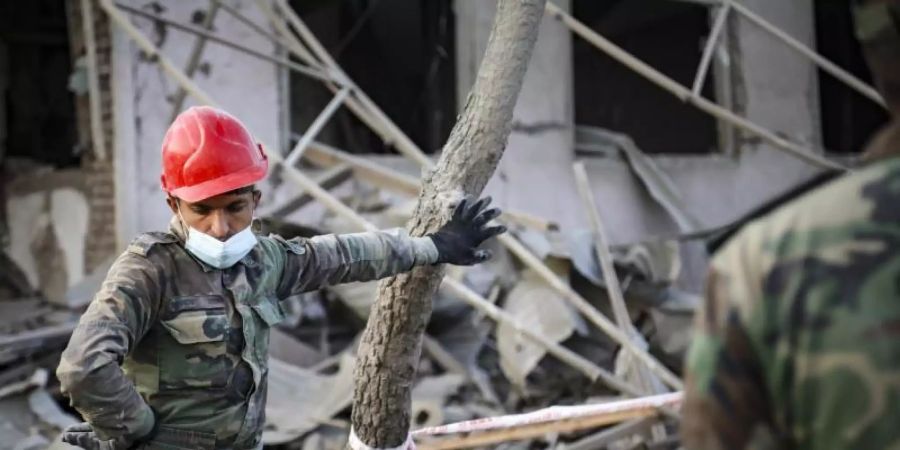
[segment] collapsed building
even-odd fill
[[[51,368],[65,337],[115,257],[139,231],[166,229],[170,214],[159,186],[159,148],[165,129],[179,110],[198,103],[198,95],[172,74],[178,72],[244,122],[270,150],[378,226],[402,226],[409,216],[424,160],[439,152],[473,83],[490,29],[495,3],[475,0],[404,2],[397,0],[295,2],[277,1],[226,0],[173,2],[45,0],[3,3],[0,12],[0,151],[4,208],[0,228],[4,246],[0,388],[21,407],[24,398],[53,385],[38,370]],[[704,275],[706,259],[703,238],[823,170],[850,164],[886,115],[871,87],[850,22],[847,2],[757,0],[738,2],[653,0],[605,2],[570,0],[554,2],[546,15],[518,103],[508,148],[487,191],[509,214],[517,239],[602,312],[610,313],[603,276],[593,254],[590,217],[571,167],[581,160],[613,250],[627,300],[653,354],[677,370]],[[522,339],[515,328],[496,327],[447,294],[436,299],[434,342],[419,390],[420,426],[597,396],[591,388],[572,393],[540,370],[547,350]],[[286,362],[273,377],[273,391],[286,401],[327,405],[307,417],[287,418],[273,402],[271,443],[317,440],[323,449],[347,436],[339,415],[348,407],[353,343],[375,294],[373,285],[351,285],[297,299],[295,313],[273,347],[274,358]],[[519,320],[601,365],[615,366],[615,348],[525,264],[502,252],[489,268],[456,275]],[[354,222],[333,211],[311,188],[300,189],[292,169],[278,165],[265,183],[261,215],[271,230],[298,235],[355,230]],[[16,432],[37,445],[65,420],[35,413],[35,432]],[[450,371],[439,349],[463,367]],[[325,383],[333,388],[316,393],[301,387]]]

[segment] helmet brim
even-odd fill
[[[258,182],[266,177],[268,169],[268,161],[264,161],[262,165],[257,165],[241,171],[233,173],[195,185],[182,187],[169,191],[170,194],[182,200],[193,203],[223,194],[233,190],[248,186]]]

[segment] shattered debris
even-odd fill
[[[418,428],[611,397],[616,393],[548,354],[546,349],[507,324],[498,325],[481,311],[475,310],[444,289],[434,297],[432,319],[428,326],[417,383],[412,392],[412,428]],[[343,449],[349,432],[355,346],[376,296],[377,282],[340,285],[283,300],[286,321],[270,332],[270,366],[265,444],[279,448],[320,450]],[[32,286],[26,274],[4,253],[1,257],[12,264],[0,280],[0,429],[14,448],[41,449],[56,446],[60,429],[80,419],[70,413],[52,375],[61,351],[78,318],[102,282],[112,260],[100,265],[60,293],[57,285],[53,302]],[[491,242],[492,261],[472,268],[451,268],[447,274],[507,313],[520,326],[536,332],[612,373],[620,373],[637,364],[604,334],[588,323],[556,289],[499,243]],[[700,297],[676,288],[681,272],[681,247],[677,241],[659,240],[612,247],[613,263],[623,289],[629,315],[645,348],[671,367],[678,369],[689,339],[690,322]],[[527,226],[512,219],[511,232],[556,275],[608,317],[613,317],[590,231]],[[373,222],[385,227],[402,225],[413,211],[408,197],[373,187],[349,176],[345,166],[329,188],[337,189]],[[261,233],[277,233],[289,238],[352,230],[354,226],[327,212],[316,222],[297,224],[292,219],[295,207],[310,208],[314,202],[287,200],[271,208],[277,215],[260,218]],[[525,448],[539,440],[545,446],[581,448],[607,436],[596,430],[555,435],[504,444],[497,448]],[[633,440],[647,434],[634,432],[626,436]],[[378,173],[381,180],[392,173],[386,169]]]
[[[553,290],[539,279],[537,275],[530,271],[526,271],[521,280],[509,293],[503,306],[505,310],[521,324],[529,329],[536,330],[557,342],[561,342],[570,336],[575,331],[580,320],[575,311]],[[525,390],[527,377],[546,353],[546,349],[528,340],[511,327],[502,324],[496,327],[497,348],[500,355],[500,364],[504,374],[517,388]]]
[[[472,268],[448,268],[448,278],[460,282],[515,321],[497,325],[484,310],[475,310],[444,288],[435,296],[412,396],[413,429],[562,405],[574,405],[618,398],[620,394],[556,357],[543,345],[523,335],[522,330],[535,332],[597,367],[633,379],[629,371],[641,363],[583,317],[548,280],[498,242],[491,242],[492,261]],[[60,224],[66,218],[76,233],[84,234],[88,223],[85,199],[74,186],[82,187],[83,179],[42,166],[32,172],[59,178],[62,185],[46,193],[37,176],[29,189],[9,201],[26,212],[15,216],[10,248],[18,258],[0,252],[0,402],[0,450],[58,448],[60,429],[78,421],[59,394],[53,374],[61,351],[78,318],[102,282],[112,259],[87,270],[82,260],[83,249],[61,239]],[[269,334],[268,396],[264,443],[276,448],[311,450],[343,450],[349,433],[355,347],[376,297],[377,282],[343,284],[281,301],[286,319]],[[611,248],[614,268],[621,282],[628,317],[638,332],[638,345],[677,371],[690,338],[689,324],[700,297],[677,289],[683,258],[679,241],[661,239]],[[312,140],[304,156],[305,170],[317,184],[380,228],[403,226],[412,216],[420,179]],[[613,316],[590,230],[561,230],[552,220],[508,210],[501,219],[545,267],[607,317]],[[640,182],[683,231],[696,231],[700,226],[669,178],[626,136],[580,126],[577,139],[583,150],[622,155]],[[277,233],[287,238],[356,231],[359,226],[334,213],[302,214],[320,206],[309,191],[299,192],[292,186],[283,186],[261,210],[260,233]],[[493,446],[500,449],[554,448],[587,448],[628,438],[630,445],[639,445],[646,430],[660,422],[643,420],[608,429],[558,433]]]
[[[354,357],[349,354],[345,354],[340,357],[337,372],[332,375],[324,375],[271,358],[269,362],[269,376],[268,399],[266,410],[267,422],[264,431],[263,439],[265,444],[280,444],[292,441],[321,426],[346,428],[349,433],[349,422],[334,419],[335,415],[348,408],[352,401]]]

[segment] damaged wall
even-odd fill
[[[159,184],[161,166],[160,146],[172,113],[172,100],[179,87],[155,63],[144,56],[122,30],[114,29],[113,48],[116,102],[116,137],[117,165],[116,172],[118,227],[120,243],[127,243],[137,232],[165,229],[171,215]],[[280,71],[272,64],[208,41],[193,80],[228,111],[241,119],[258,139],[272,146],[281,143],[281,92]],[[178,66],[185,67],[196,40],[195,36],[144,18],[130,16],[134,24]],[[205,0],[149,3],[138,0],[128,0],[124,4],[185,24],[198,24],[211,4]],[[218,36],[268,54],[274,53],[274,44],[224,11],[220,11],[215,17],[212,31]],[[257,24],[267,24],[264,15],[252,0],[226,0],[225,3],[235,8]],[[194,104],[189,96],[185,101],[184,108]]]
[[[93,12],[93,21],[100,103],[100,111],[102,136],[91,136],[90,115],[86,93],[82,92],[76,104],[77,113],[87,139],[83,143],[86,153],[82,160],[82,172],[85,178],[85,188],[90,212],[85,251],[85,274],[98,270],[105,271],[104,265],[123,247],[117,240],[116,229],[117,222],[116,215],[114,173],[116,154],[111,149],[115,134],[113,118],[113,81],[111,77],[111,61],[112,47],[109,18],[94,5]],[[70,14],[70,25],[73,55],[85,55],[85,48],[81,6],[83,2],[69,2]],[[91,149],[95,139],[103,139],[107,151],[104,159],[98,159]]]
[[[61,170],[37,160],[48,155],[26,147],[21,155],[4,161],[8,179],[4,179],[6,204],[2,205],[9,228],[9,255],[22,269],[31,286],[40,288],[49,300],[61,304],[67,303],[66,293],[96,269],[105,270],[104,264],[116,253],[116,247],[112,163],[111,159],[98,160],[91,150],[92,137],[88,125],[86,133],[80,133],[78,143],[54,149],[50,159],[74,160],[77,164]],[[75,108],[71,113],[77,118],[76,125],[89,124],[86,89],[78,89],[79,83],[72,81],[85,77],[84,66],[73,65],[73,71],[50,78],[39,78],[28,93],[36,98],[25,98],[29,102],[38,103],[58,101],[59,91],[73,96]],[[112,141],[112,104],[110,88],[110,42],[106,17],[95,13],[94,23],[98,60],[103,140]],[[79,1],[59,5],[59,14],[65,16],[65,39],[53,41],[75,60],[85,54]],[[55,132],[54,124],[40,122],[35,129],[42,134]],[[31,16],[18,9],[12,21],[27,24]],[[0,66],[0,77],[5,76],[8,68]],[[35,30],[34,37],[40,42],[41,34]],[[0,123],[7,124],[0,113]]]
[[[47,299],[58,304],[64,304],[67,291],[84,278],[87,271],[84,256],[88,241],[90,206],[87,193],[87,178],[82,171],[69,169],[16,180],[8,186],[9,198],[7,202],[10,237],[9,255],[23,271],[32,286],[40,287]]]
[[[497,175],[488,188],[502,206],[528,212],[559,222],[565,229],[587,227],[587,218],[580,199],[572,186],[572,163],[574,156],[572,137],[572,90],[570,32],[555,21],[545,19],[516,113],[519,129],[514,131]],[[654,160],[673,180],[693,214],[707,227],[724,224],[815,173],[816,168],[776,150],[751,135],[738,141],[738,157],[717,154],[694,156],[653,156]],[[741,19],[730,22],[736,47],[731,59],[738,112],[764,126],[798,141],[814,145],[819,142],[818,104],[815,66],[753,24]],[[630,172],[627,164],[616,158],[590,157],[586,163],[599,208],[613,243],[632,242],[652,236],[676,235],[680,230]],[[461,99],[468,90],[478,65],[478,56],[486,44],[494,3],[472,0],[456,0],[459,95]],[[748,7],[801,41],[814,47],[813,13],[811,1],[752,0],[745,3]],[[702,279],[705,262],[700,252],[690,252],[685,283],[697,289]],[[520,124],[551,123],[560,127],[529,134]]]

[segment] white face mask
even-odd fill
[[[252,223],[246,228],[234,235],[224,242],[209,235],[187,226],[179,210],[179,215],[188,233],[185,248],[199,259],[213,267],[224,269],[232,266],[244,257],[254,248],[258,241],[251,229]]]

